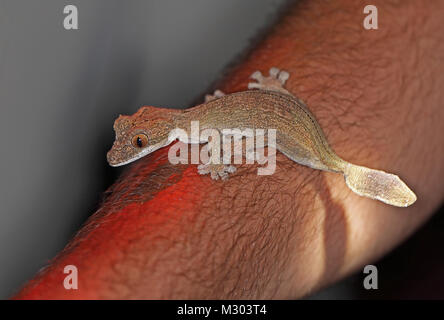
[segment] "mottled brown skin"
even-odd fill
[[[345,163],[330,149],[323,132],[315,118],[302,101],[293,96],[274,91],[262,90],[249,90],[224,96],[192,108],[182,113],[177,122],[178,127],[185,128],[188,133],[190,120],[199,120],[201,129],[216,129],[220,131],[224,129],[238,128],[242,130],[249,128],[254,129],[277,129],[277,149],[294,161],[318,169],[342,172]]]
[[[154,147],[151,152],[171,143],[168,139],[169,133],[175,128],[180,128],[191,134],[190,121],[199,121],[200,130],[217,128],[220,132],[224,129],[277,129],[277,149],[296,162],[317,169],[339,172],[343,171],[346,163],[335,154],[328,144],[324,134],[315,118],[302,101],[291,95],[275,91],[263,90],[249,90],[226,95],[184,111],[151,107],[142,107],[134,116],[120,116],[115,123],[116,140],[108,155],[108,162],[113,166],[125,164],[129,161],[138,159],[137,155],[141,151],[130,144],[132,137],[140,133],[146,134],[148,138],[148,147]]]

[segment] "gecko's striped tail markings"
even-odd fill
[[[388,204],[400,207],[405,207],[409,206],[415,202],[417,198],[411,189],[396,175],[377,170],[351,164],[347,164],[344,173],[345,180],[348,187],[357,194],[381,201]]]

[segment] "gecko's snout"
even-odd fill
[[[116,141],[111,149],[107,152],[107,161],[111,167],[115,167],[122,166],[132,162],[136,160],[141,157],[140,154],[132,145],[122,144]]]
[[[138,133],[131,136],[132,135],[127,135],[116,139],[112,147],[107,154],[107,161],[109,165],[115,167],[124,165],[132,162],[138,159],[144,155],[150,150],[148,145],[149,143],[147,134],[142,133]]]
[[[116,167],[120,165],[119,161],[115,155],[112,149],[107,153],[107,161],[110,166]]]

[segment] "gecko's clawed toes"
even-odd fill
[[[207,165],[201,164],[197,166],[198,172],[199,174],[204,175],[210,173],[209,167]]]
[[[230,173],[233,173],[237,170],[234,166],[222,164],[201,164],[197,166],[198,172],[198,173],[202,175],[209,174],[213,180],[219,180],[219,178],[223,180],[226,180],[229,176]]]
[[[248,82],[248,89],[262,89],[262,85],[259,83],[250,82],[249,84]]]
[[[272,77],[276,78],[278,75],[280,71],[278,68],[274,67],[273,67],[269,69],[269,75]]]
[[[225,93],[218,89],[216,90],[215,90],[213,94],[209,94],[205,95],[205,102],[208,102],[216,99],[221,97],[225,95]]]
[[[253,72],[253,74],[251,74],[250,78],[258,81],[259,83],[264,78],[261,72],[260,71],[257,71]]]
[[[211,170],[210,175],[213,180],[218,180],[219,178],[219,176],[220,174],[216,172],[212,171]]]
[[[217,97],[221,97],[225,95],[225,93],[218,89],[216,91],[215,89],[214,95]]]
[[[278,76],[278,78],[282,84],[286,84],[285,83],[289,78],[289,73],[285,71],[281,71]]]
[[[236,167],[231,165],[226,165],[225,168],[225,172],[229,173],[233,173],[236,172]]]
[[[257,81],[248,83],[248,89],[256,89],[269,90],[281,92],[288,94],[288,91],[284,89],[284,84],[289,78],[289,73],[273,66],[269,71],[269,76],[264,77],[260,71],[256,71],[249,77]]]
[[[289,74],[287,71],[281,70],[275,67],[271,67],[269,71],[270,77],[268,78],[273,78],[278,80],[283,86],[287,80],[289,79]]]

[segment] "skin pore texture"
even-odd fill
[[[307,103],[336,153],[350,162],[399,174],[418,196],[418,200],[408,208],[398,208],[356,195],[347,188],[340,175],[301,166],[278,152],[276,172],[269,176],[256,176],[257,165],[241,165],[228,181],[216,181],[198,174],[195,165],[171,165],[167,159],[168,148],[160,149],[132,164],[118,181],[107,191],[104,203],[60,254],[18,293],[14,298],[184,298],[296,298],[304,296],[374,262],[406,238],[424,222],[442,202],[444,195],[444,146],[441,129],[444,118],[444,36],[441,25],[444,18],[444,3],[440,1],[374,1],[379,13],[379,30],[365,30],[362,25],[366,3],[361,1],[314,1],[299,1],[288,9],[284,17],[246,58],[242,64],[232,70],[218,87],[227,94],[246,90],[249,76],[255,71],[278,66],[292,74],[285,87]],[[65,290],[63,285],[65,265],[76,265],[79,273],[79,290]]]

